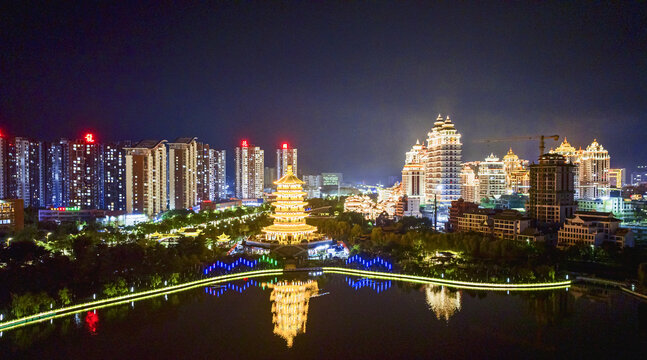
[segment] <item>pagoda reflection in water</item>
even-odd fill
[[[425,289],[426,295],[426,300],[429,307],[434,313],[438,320],[444,319],[446,322],[456,313],[460,311],[461,307],[461,293],[458,291],[450,291],[447,287],[428,284]]]
[[[271,310],[273,315],[274,334],[278,335],[285,339],[288,347],[292,347],[294,336],[305,332],[310,297],[317,295],[319,290],[317,281],[311,280],[307,281],[285,281],[274,284],[263,284],[272,289],[270,297],[272,304]]]

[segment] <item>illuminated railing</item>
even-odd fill
[[[84,303],[51,310],[13,320],[0,322],[0,331],[3,331],[20,327],[78,313],[133,302],[192,289],[206,285],[245,279],[249,278],[283,274],[283,269],[269,269],[267,270],[258,270],[232,274],[216,276],[207,279],[203,279],[157,289],[138,292],[120,296],[99,300]]]
[[[379,293],[388,289],[392,286],[392,280],[380,281],[376,281],[372,279],[367,278],[363,278],[358,280],[355,280],[349,277],[346,277],[346,283],[351,287],[356,290],[366,287],[371,288]]]
[[[370,260],[366,260],[358,255],[354,255],[346,260],[346,266],[351,264],[356,263],[365,267],[365,268],[369,268],[375,266],[381,266],[391,271],[393,267],[392,264],[378,256]]]
[[[570,287],[572,283],[570,280],[554,282],[534,283],[486,283],[470,282],[435,278],[385,272],[352,269],[337,267],[322,267],[323,273],[328,273],[359,276],[377,279],[388,280],[393,280],[417,283],[442,285],[450,287],[457,288],[480,290],[507,291],[524,291],[547,290],[564,289]]]

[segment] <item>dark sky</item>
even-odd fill
[[[647,9],[645,2],[614,4],[583,3],[499,2],[456,6],[455,2],[432,4],[411,1],[394,3],[360,2],[328,3],[307,1],[291,3],[265,2],[218,3],[206,5],[147,4],[129,5],[119,1],[102,5],[60,5],[17,2],[0,6],[0,129],[3,133],[45,139],[74,138],[92,129],[100,140],[156,138],[173,139],[179,136],[196,136],[216,147],[232,150],[243,138],[266,149],[266,165],[274,163],[276,146],[285,140],[299,148],[301,170],[344,172],[347,178],[375,182],[400,173],[405,153],[417,138],[424,139],[438,113],[449,114],[464,137],[464,160],[482,159],[492,151],[502,156],[510,144],[525,158],[536,159],[537,142],[482,144],[477,139],[539,134],[567,136],[574,146],[585,146],[595,138],[611,152],[613,167],[628,167],[647,162]]]

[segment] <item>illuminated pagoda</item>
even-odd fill
[[[274,224],[266,227],[262,229],[266,241],[277,241],[281,244],[298,244],[305,240],[309,241],[315,238],[314,234],[317,230],[317,227],[306,224],[305,219],[308,215],[304,212],[304,207],[307,203],[303,201],[306,194],[303,190],[303,186],[304,182],[296,177],[293,173],[291,165],[288,164],[286,174],[278,180],[273,183],[277,185],[276,200],[272,203],[275,208],[275,212],[271,215],[274,219]]]
[[[273,333],[287,340],[287,346],[292,347],[294,338],[299,334],[306,332],[306,324],[310,298],[318,293],[319,290],[317,281],[310,280],[302,281],[280,282],[276,284],[263,284],[273,289],[270,298],[272,305],[271,309],[274,327]]]

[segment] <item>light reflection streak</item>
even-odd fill
[[[346,277],[346,283],[351,287],[356,290],[366,287],[370,288],[374,290],[378,293],[388,290],[392,285],[392,280],[380,281],[376,281],[368,278],[364,278],[357,280],[355,280],[349,277]]]
[[[461,310],[461,291],[452,291],[446,287],[429,284],[425,287],[426,301],[429,307],[434,313],[438,320],[444,319],[447,322],[453,315]]]
[[[285,281],[274,284],[263,284],[272,289],[270,297],[272,304],[271,310],[273,317],[274,328],[273,332],[286,340],[288,348],[292,347],[294,338],[300,333],[305,333],[309,306],[309,301],[311,297],[317,294],[319,290],[317,281],[312,280],[306,281]]]

